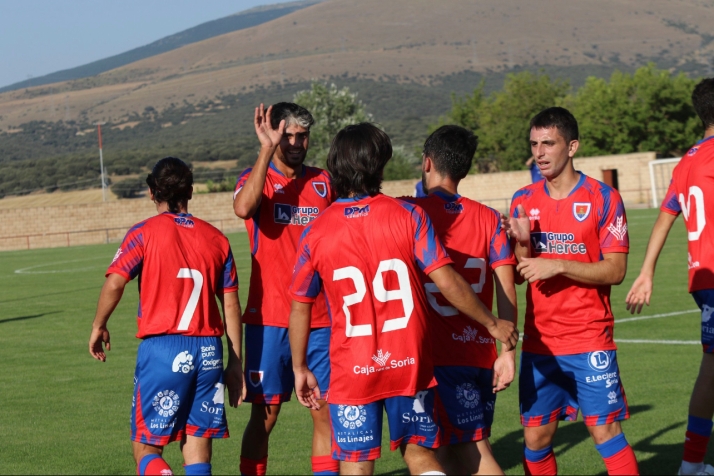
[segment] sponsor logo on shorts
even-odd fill
[[[215,387],[216,391],[212,399],[212,403],[205,401],[202,402],[200,411],[204,413],[208,413],[214,415],[218,417],[222,416],[224,411],[224,391],[225,385],[221,383],[216,383]]]
[[[531,244],[535,252],[539,253],[560,254],[586,254],[587,251],[585,243],[575,243],[575,234],[571,233],[539,232],[531,232]]]
[[[209,370],[222,369],[223,365],[222,360],[222,356],[216,356],[216,347],[212,345],[207,346],[201,346],[202,370]]]
[[[327,187],[326,182],[312,182],[312,186],[315,191],[321,198],[325,198],[327,194]]]
[[[165,390],[159,392],[154,398],[152,404],[155,411],[161,416],[166,418],[174,416],[178,409],[180,404],[180,400],[178,394],[172,390]]]
[[[264,372],[261,370],[249,370],[249,381],[252,386],[257,387],[262,383]]]
[[[384,353],[380,348],[376,355],[372,355],[372,360],[378,364],[376,367],[369,364],[365,366],[355,365],[353,368],[353,373],[358,374],[368,375],[375,372],[386,371],[396,369],[416,364],[414,357],[407,357],[398,360],[396,359],[388,360],[392,353],[388,352]]]
[[[435,424],[431,415],[426,412],[425,404],[425,400],[429,392],[430,391],[419,391],[414,397],[414,399],[411,412],[404,412],[402,415],[402,423],[407,424],[418,424],[420,429],[423,431],[433,431],[435,428]]]
[[[586,376],[586,383],[594,383],[604,381],[606,382],[606,389],[618,382],[618,372],[609,372],[597,375]]]
[[[181,373],[186,374],[193,370],[195,367],[193,363],[194,359],[192,355],[187,351],[183,351],[178,354],[174,359],[172,365],[172,371],[175,373]]]
[[[622,241],[625,237],[627,233],[627,224],[623,222],[623,215],[616,218],[615,222],[608,226],[608,230],[617,240]]]
[[[588,363],[590,367],[594,370],[599,371],[604,371],[608,369],[610,365],[610,359],[608,353],[601,351],[595,351],[588,354]]]
[[[584,221],[589,215],[591,210],[591,203],[574,202],[573,207],[573,215],[576,220],[580,222]]]
[[[618,394],[614,391],[612,391],[608,393],[608,404],[612,405],[618,402],[617,395]]]
[[[456,397],[458,402],[464,407],[470,409],[476,408],[479,404],[480,396],[478,391],[472,383],[467,382],[461,385],[457,385],[456,390]]]
[[[362,207],[357,206],[351,207],[346,207],[344,210],[344,214],[345,218],[359,218],[368,216],[370,209],[370,205],[366,205]]]
[[[449,203],[445,203],[444,208],[447,213],[454,214],[458,214],[463,213],[464,209],[463,204],[452,202],[447,202]]]
[[[183,217],[179,216],[174,218],[174,221],[176,225],[181,226],[185,228],[192,228],[196,225],[195,224],[193,220],[187,217]]]
[[[714,308],[711,307],[705,304],[702,307],[702,323],[708,323],[712,317],[714,313]]]
[[[274,219],[275,223],[291,225],[305,226],[311,222],[320,212],[319,207],[300,207],[287,204],[276,203],[274,206]]]
[[[691,256],[692,255],[688,253],[688,269],[691,269],[700,267],[700,262],[698,261],[693,261]]]
[[[338,419],[340,424],[343,428],[352,430],[360,428],[365,424],[367,412],[363,405],[353,406],[355,405],[338,405]]]

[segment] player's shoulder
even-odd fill
[[[332,180],[327,170],[322,169],[317,167],[309,166],[305,165],[305,178],[312,180],[326,180],[328,183]]]
[[[543,190],[545,182],[546,181],[542,180],[537,182],[527,185],[517,190],[514,194],[512,198],[513,201],[518,200],[524,200],[532,197],[539,192]]]
[[[594,200],[599,200],[610,201],[613,199],[621,200],[619,192],[611,186],[592,177],[583,174],[583,178],[582,189],[591,195],[592,195]]]

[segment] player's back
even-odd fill
[[[215,294],[237,289],[237,278],[232,254],[227,238],[213,226],[188,214],[164,213],[139,223],[130,229],[107,274],[115,272],[131,279],[139,275],[140,302],[138,312],[139,338],[164,334],[177,334],[203,336],[219,336],[223,334],[223,326]]]
[[[427,303],[420,281],[420,268],[428,272],[450,262],[423,210],[408,203],[379,194],[375,196],[338,200],[316,219],[303,236],[295,273],[295,283],[304,282],[294,294],[308,293],[307,287],[316,283],[300,279],[307,261],[322,279],[332,321],[332,333],[330,351],[332,378],[330,389],[330,402],[360,404],[396,395],[409,395],[432,384],[433,374],[426,329]]]

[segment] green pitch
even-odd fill
[[[93,360],[87,352],[87,342],[104,271],[116,252],[117,244],[0,253],[0,474],[136,474],[129,442],[129,415],[137,345],[135,319],[137,303],[136,283],[131,283],[109,323],[113,347],[105,364]],[[619,342],[618,357],[632,417],[622,425],[635,451],[643,474],[677,473],[687,416],[688,401],[700,360],[700,346],[692,344],[670,344],[665,341],[699,341],[699,314],[692,312],[665,317],[621,322],[615,326],[615,339],[659,341],[655,343]],[[308,411],[294,401],[285,405],[271,440],[269,474],[306,474],[310,472],[311,423]],[[695,304],[687,292],[687,259],[685,228],[677,222],[659,263],[652,306],[642,313],[649,316],[695,310]],[[516,383],[499,395],[491,440],[497,458],[507,474],[521,474],[522,432],[519,422]],[[582,422],[562,423],[554,445],[561,474],[604,474],[605,468]],[[616,320],[632,317],[625,312],[624,297],[639,269],[657,210],[633,210],[629,212],[631,248],[628,276],[622,285],[613,289],[612,300]],[[213,467],[216,474],[238,474],[241,435],[250,412],[247,404],[238,409],[226,409],[232,438],[215,441]],[[246,234],[230,235],[241,283],[241,303],[246,303],[250,261]],[[398,453],[390,453],[385,433],[382,457],[377,463],[376,473],[407,474]],[[178,475],[182,473],[181,458],[177,443],[167,446],[166,458]],[[524,310],[524,288],[519,286],[519,309]]]

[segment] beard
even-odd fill
[[[425,173],[422,170],[422,180],[421,178],[422,188],[425,195],[428,195],[427,181]]]

